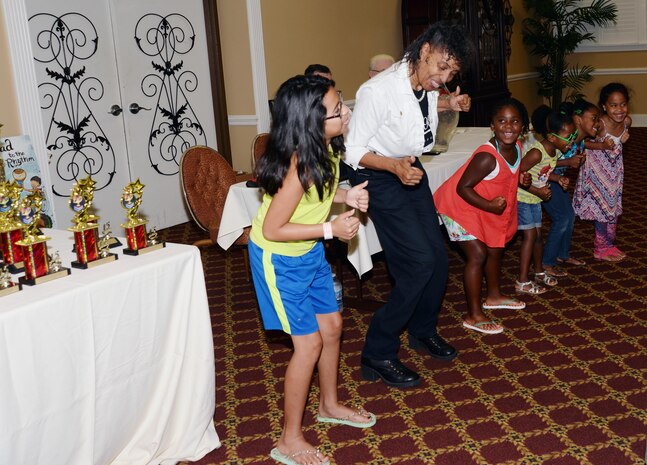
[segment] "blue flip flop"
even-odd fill
[[[299,451],[295,452],[291,454],[285,454],[279,451],[278,448],[273,448],[270,453],[270,457],[280,463],[286,465],[300,465],[297,461],[293,460],[297,457],[304,455],[316,455],[322,453],[317,449],[311,449]],[[323,465],[330,465],[330,460],[323,462],[319,462]]]
[[[367,412],[362,409],[358,409],[356,412],[343,418],[323,417],[319,415],[317,417],[317,421],[327,423],[331,423],[345,425],[358,428],[367,428],[375,425],[376,421],[376,416],[372,413]],[[369,421],[360,422],[352,420],[352,418],[358,416],[369,416]]]

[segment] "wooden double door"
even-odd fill
[[[126,217],[119,200],[124,186],[138,178],[145,186],[140,212],[150,220],[150,225],[161,228],[188,221],[179,180],[179,161],[184,150],[193,145],[217,146],[202,0],[184,0],[178,3],[167,0],[61,0],[26,0],[32,53],[34,57],[58,226],[67,227],[73,215],[67,204],[74,182],[91,175],[96,183],[94,206],[102,222],[110,221],[115,234],[120,234],[119,225]]]

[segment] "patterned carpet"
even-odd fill
[[[529,306],[523,311],[499,310],[491,313],[508,329],[501,335],[485,336],[463,329],[460,324],[466,308],[462,288],[462,260],[454,250],[450,251],[450,280],[439,325],[440,333],[460,349],[460,356],[451,363],[443,363],[418,354],[403,345],[401,359],[422,374],[423,382],[416,388],[404,390],[391,389],[380,383],[362,381],[358,368],[363,338],[371,313],[345,307],[340,376],[341,398],[348,403],[362,405],[379,416],[375,427],[365,430],[314,423],[318,387],[313,386],[305,419],[306,437],[325,451],[336,464],[386,464],[623,465],[645,463],[647,428],[647,281],[647,176],[641,167],[644,159],[641,149],[647,145],[647,128],[633,130],[625,155],[624,214],[618,229],[619,246],[629,257],[621,263],[594,262],[592,255],[593,229],[591,223],[577,222],[573,244],[574,256],[589,261],[586,267],[569,267],[570,276],[561,279],[558,287],[541,296],[525,298]],[[268,455],[280,432],[282,421],[282,377],[291,353],[287,337],[262,331],[252,287],[246,280],[241,253],[237,250],[226,253],[216,247],[202,250],[210,303],[216,360],[216,429],[224,445],[195,464],[275,464]],[[364,297],[386,298],[390,284],[382,261],[363,283]],[[506,292],[513,292],[519,245],[518,239],[506,253],[503,273]],[[190,243],[203,235],[189,223],[163,231],[166,240]],[[354,281],[347,267],[343,291],[348,296],[355,295]]]

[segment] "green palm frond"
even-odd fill
[[[563,91],[566,90],[566,101],[581,96],[581,91],[586,83],[591,81],[593,68],[589,66],[573,66],[568,63],[566,57],[574,52],[582,43],[595,40],[595,36],[591,31],[591,27],[606,27],[616,23],[617,7],[611,0],[592,0],[588,6],[583,6],[583,0],[524,0],[524,5],[530,16],[523,21],[522,35],[524,44],[532,55],[541,57],[542,63],[536,68],[539,74],[538,83],[538,94],[549,99],[553,108],[557,108],[562,100]]]

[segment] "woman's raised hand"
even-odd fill
[[[352,209],[339,215],[331,222],[333,237],[338,237],[345,240],[350,240],[356,235],[359,229],[360,222],[358,218],[354,217],[355,209]]]
[[[455,111],[462,111],[466,112],[470,110],[471,106],[471,99],[468,94],[460,94],[460,86],[457,86],[455,92],[450,94],[450,101],[449,99],[451,109]]]
[[[368,185],[368,180],[362,183],[357,185],[353,187],[347,192],[345,200],[346,204],[363,212],[367,211],[369,203],[369,192],[364,188]]]

